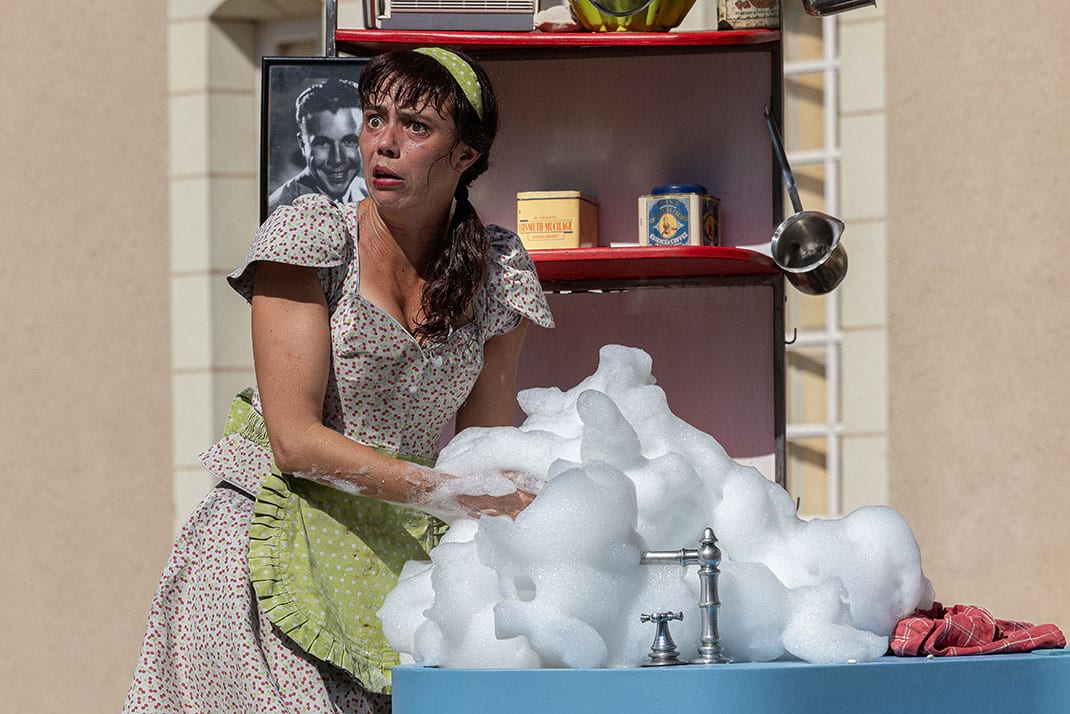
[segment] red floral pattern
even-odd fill
[[[308,658],[281,635],[257,609],[248,574],[246,555],[248,526],[254,501],[239,491],[222,487],[212,490],[180,531],[151,608],[142,653],[126,703],[125,712],[275,713],[390,712],[390,696],[365,693],[347,673]]]

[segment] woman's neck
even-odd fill
[[[433,258],[440,238],[445,233],[449,212],[448,206],[432,215],[396,217],[383,215],[371,199],[364,199],[359,206],[360,228],[359,238],[364,247],[381,260],[403,271],[407,268],[423,274],[424,269]]]

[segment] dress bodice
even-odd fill
[[[227,278],[233,287],[250,301],[257,261],[273,261],[315,268],[327,299],[330,317],[332,361],[323,414],[324,424],[364,444],[433,462],[442,430],[468,396],[483,366],[483,346],[486,340],[515,328],[523,317],[545,328],[554,325],[531,260],[514,233],[494,225],[487,227],[490,240],[486,281],[474,301],[473,320],[441,339],[422,344],[396,319],[361,295],[358,250],[358,203],[339,204],[323,196],[312,193],[276,210],[260,229],[243,264]]]

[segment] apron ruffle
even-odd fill
[[[416,509],[351,494],[281,472],[274,465],[262,415],[252,406],[252,390],[245,390],[233,401],[224,438],[202,455],[201,461],[216,476],[255,496],[248,555],[250,579],[262,613],[306,653],[352,673],[369,692],[389,693],[391,668],[399,662],[398,654],[388,646],[376,613],[408,560],[429,560],[428,552],[444,534],[446,524]],[[399,459],[405,456],[380,450]]]

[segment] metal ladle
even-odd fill
[[[846,275],[848,262],[846,250],[840,241],[845,225],[840,219],[819,211],[803,210],[796,185],[775,123],[767,109],[765,115],[774,148],[795,213],[786,219],[776,228],[771,241],[771,256],[793,285],[803,293],[814,295],[825,294],[836,288]]]

